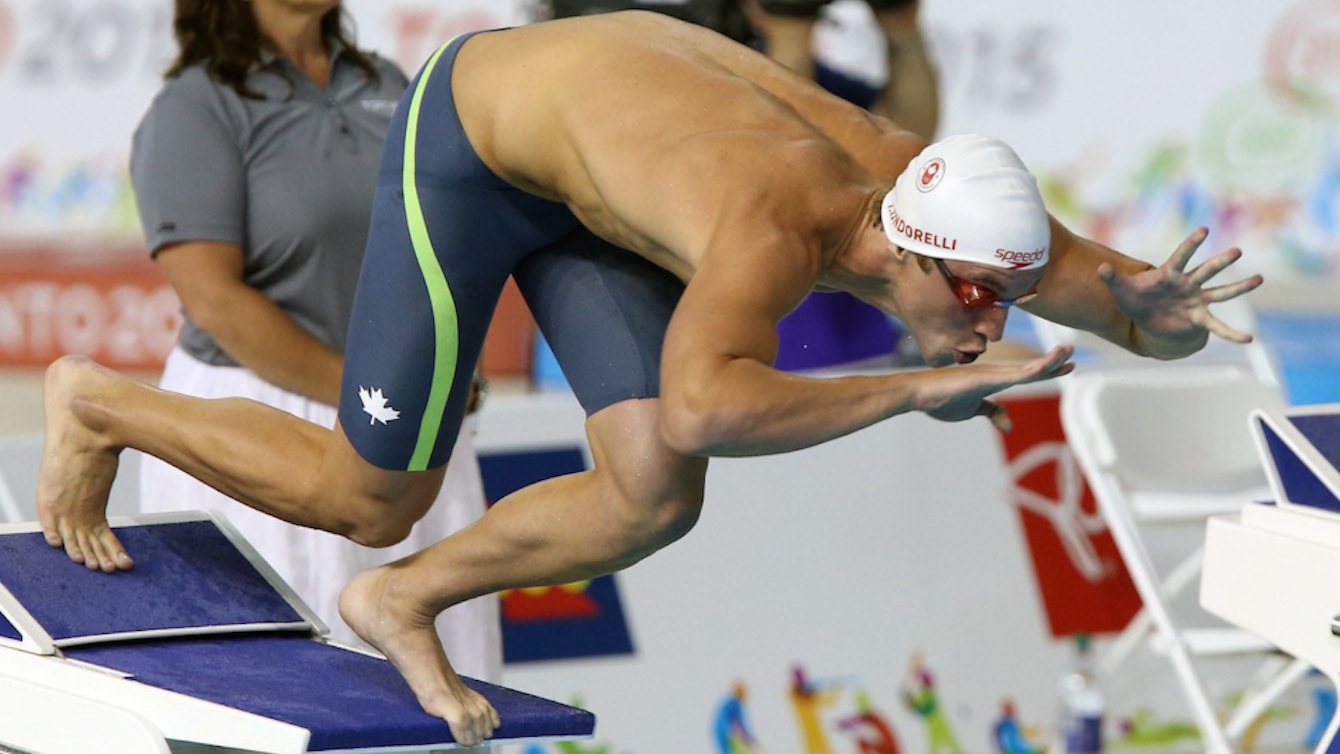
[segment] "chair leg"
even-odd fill
[[[1173,636],[1170,655],[1174,669],[1183,688],[1184,694],[1192,708],[1193,716],[1201,733],[1207,754],[1232,754],[1225,732],[1221,726],[1202,683],[1193,665],[1186,645]]]
[[[1147,638],[1154,625],[1149,611],[1142,607],[1125,627],[1112,641],[1097,663],[1097,670],[1100,676],[1113,676],[1133,653]]]
[[[1258,690],[1245,696],[1224,728],[1226,736],[1231,740],[1237,740],[1250,724],[1268,709],[1277,699],[1295,683],[1306,676],[1313,666],[1305,660],[1293,659]]]
[[[1168,642],[1170,659],[1201,734],[1207,754],[1232,754],[1208,696],[1191,660],[1187,646],[1175,625],[1157,571],[1140,541],[1137,527],[1124,506],[1109,503],[1118,493],[1108,487],[1108,479],[1090,479],[1090,483],[1121,555],[1128,569],[1144,605],[1158,634]]]
[[[1110,645],[1099,661],[1098,666],[1099,673],[1105,676],[1115,674],[1135,650],[1148,636],[1153,626],[1152,616],[1146,607],[1142,607]],[[1203,558],[1203,546],[1178,564],[1169,574],[1164,581],[1164,589],[1169,598],[1177,597],[1199,575]]]

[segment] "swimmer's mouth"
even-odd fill
[[[966,352],[955,349],[954,355],[955,359],[958,364],[972,364],[981,354],[981,352]]]

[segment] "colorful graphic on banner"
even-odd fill
[[[937,690],[934,676],[921,654],[917,653],[912,658],[903,687],[903,699],[906,707],[922,719],[925,726],[929,754],[963,754],[963,750],[945,712],[945,708]]]
[[[141,242],[137,212],[123,153],[109,152],[72,159],[60,159],[49,149],[30,145],[15,152],[0,151],[0,251],[11,254],[10,246],[21,245],[26,238],[58,239],[67,246],[81,249],[85,258],[100,259],[116,252],[118,245]]]
[[[900,754],[901,749],[890,721],[871,704],[868,692],[860,690],[855,695],[856,713],[837,722],[838,729],[850,736],[855,744],[859,754]]]
[[[516,663],[584,657],[633,654],[634,649],[614,577],[606,576],[591,581],[559,586],[509,590],[502,593],[501,599],[505,663]],[[522,487],[558,476],[586,470],[585,458],[580,446],[556,449],[480,453],[480,462],[486,496],[490,505]]]
[[[1156,718],[1152,712],[1147,709],[1138,709],[1131,716],[1120,721],[1117,726],[1119,735],[1116,743],[1125,748],[1152,748],[1162,750],[1184,741],[1197,741],[1200,737],[1199,731],[1193,723],[1183,720],[1163,721]]]
[[[899,754],[902,750],[889,716],[873,704],[869,693],[854,676],[812,678],[801,665],[794,665],[785,691],[798,729],[801,754],[833,754],[850,751],[852,745],[859,754]],[[760,740],[753,727],[748,709],[749,693],[745,683],[737,680],[729,692],[716,706],[712,726],[715,754],[765,754],[770,750]]]
[[[1097,510],[1096,502],[1065,440],[1059,413],[1059,395],[1001,400],[1014,421],[1014,432],[1001,435],[1010,485],[1008,501],[1018,509],[1052,636],[1059,637],[1080,633],[1102,633],[1122,630],[1140,608],[1141,602],[1109,531]]]
[[[746,685],[738,680],[734,685],[731,692],[720,704],[717,709],[713,731],[717,754],[760,754],[764,751],[753,731],[746,708],[748,694]]]
[[[1000,714],[995,723],[993,731],[993,738],[998,754],[1043,754],[1047,749],[1046,745],[1034,741],[1031,735],[1032,731],[1026,730],[1021,726],[1013,700],[1006,699],[1002,701]]]
[[[889,714],[874,703],[870,691],[858,675],[844,675],[815,678],[800,663],[793,666],[784,693],[788,700],[797,726],[796,744],[779,749],[774,742],[789,738],[785,732],[765,731],[762,739],[771,742],[765,746],[755,730],[749,710],[752,695],[742,680],[732,682],[730,691],[715,705],[711,726],[714,754],[755,754],[796,752],[803,754],[905,754],[907,736],[896,729]],[[957,710],[959,720],[974,720],[972,710],[959,701],[945,700],[936,682],[935,675],[921,650],[910,655],[905,676],[898,687],[905,709],[921,721],[927,754],[961,754],[965,751],[948,710]],[[1040,754],[1048,749],[1047,737],[1053,726],[1023,723],[1012,696],[1006,694],[988,730],[969,731],[969,740],[992,741],[996,754]]]
[[[826,709],[836,704],[839,700],[843,685],[841,681],[816,681],[809,678],[803,667],[798,665],[793,668],[789,695],[802,740],[804,754],[833,754],[833,748],[829,742],[826,727],[823,721],[823,714]]]

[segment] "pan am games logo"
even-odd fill
[[[508,590],[500,595],[505,663],[512,663],[585,657],[633,654],[633,645],[614,576],[606,576],[592,580],[557,586]],[[569,448],[480,453],[480,463],[486,496],[490,504],[523,487],[558,476],[586,470],[582,448],[573,446]]]

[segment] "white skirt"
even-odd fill
[[[145,513],[205,509],[225,512],[229,520],[330,628],[332,640],[352,644],[363,644],[338,614],[338,600],[341,589],[358,573],[423,550],[476,520],[486,509],[481,476],[473,443],[473,419],[467,418],[453,451],[438,499],[405,541],[387,549],[366,548],[337,535],[293,525],[254,510],[222,494],[156,458],[142,454],[140,506]],[[168,359],[160,384],[163,389],[204,398],[242,397],[252,399],[321,425],[333,428],[337,414],[335,408],[276,387],[244,368],[210,366],[175,348]],[[454,668],[459,674],[495,683],[500,682],[502,665],[501,630],[497,595],[488,595],[454,606],[438,617],[437,629]]]

